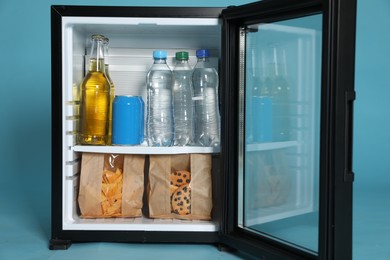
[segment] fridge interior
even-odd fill
[[[62,130],[63,144],[63,230],[123,230],[146,231],[187,231],[216,232],[219,228],[216,218],[218,201],[214,195],[212,220],[208,221],[202,220],[156,219],[144,217],[128,218],[101,218],[89,219],[80,217],[77,200],[80,179],[81,157],[82,152],[122,154],[140,154],[151,155],[204,153],[213,155],[213,186],[216,186],[215,178],[219,178],[219,171],[215,166],[219,160],[219,147],[148,147],[145,142],[137,146],[82,146],[76,144],[76,134],[78,126],[79,97],[79,86],[88,67],[90,48],[90,38],[92,34],[101,34],[109,38],[109,49],[107,57],[111,77],[115,86],[115,95],[131,95],[142,96],[146,104],[146,89],[145,82],[146,74],[153,62],[152,54],[155,49],[167,50],[168,55],[167,62],[172,70],[174,66],[175,51],[189,51],[189,65],[194,66],[196,62],[195,49],[204,48],[210,49],[212,63],[218,70],[221,47],[220,39],[221,31],[220,19],[214,18],[198,18],[194,19],[170,18],[132,18],[84,17],[62,17],[63,35],[62,50],[63,62],[63,118],[64,126]],[[215,194],[218,187],[212,189]]]
[[[149,147],[144,143],[138,146],[82,146],[76,144],[76,133],[78,126],[78,88],[87,68],[90,45],[89,39],[92,34],[103,34],[111,40],[107,59],[110,66],[110,75],[115,85],[115,95],[141,95],[146,102],[145,76],[153,61],[152,56],[153,49],[165,49],[168,53],[168,63],[172,69],[174,65],[174,56],[176,51],[189,51],[190,63],[193,67],[196,61],[195,52],[197,48],[207,48],[211,50],[212,62],[218,69],[221,56],[221,21],[217,18],[123,18],[101,17],[62,17],[63,36],[62,51],[63,85],[62,94],[63,118],[64,126],[62,130],[63,148],[63,220],[63,230],[109,230],[178,231],[216,232],[219,228],[218,217],[219,202],[218,184],[220,177],[218,153],[220,148],[202,147]],[[213,212],[211,221],[192,220],[136,218],[106,218],[86,219],[80,217],[77,201],[80,177],[81,157],[82,152],[130,154],[177,154],[200,153],[213,154]],[[315,79],[310,82],[300,82],[301,78],[293,78],[294,82],[305,85],[294,95],[302,102],[295,107],[296,113],[303,115],[295,118],[295,138],[286,142],[256,143],[247,144],[248,153],[259,154],[265,151],[286,151],[289,166],[296,174],[296,179],[290,179],[290,188],[289,198],[279,205],[264,205],[252,207],[245,213],[245,225],[254,226],[316,211],[316,200],[313,190],[315,168],[318,163],[314,154],[307,154],[307,147],[314,144],[309,141],[315,137],[310,134],[315,126],[308,118],[313,118],[316,107],[312,104],[318,95],[308,87]],[[277,26],[276,30],[269,30],[270,37],[294,51],[300,48],[312,47],[313,33],[309,30],[298,32],[304,37],[292,38],[283,36],[296,33],[290,28]],[[297,58],[301,54],[296,52],[297,57],[288,59],[295,62],[285,64],[290,70],[300,70],[290,74],[299,75],[305,70],[310,71],[311,66],[318,61],[308,59],[303,61]],[[250,194],[257,187],[246,187],[245,194]],[[253,175],[253,183],[261,181]],[[258,171],[257,165],[253,170],[253,174]],[[245,197],[243,191],[238,196]],[[239,216],[245,211],[241,208]]]

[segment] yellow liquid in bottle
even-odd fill
[[[109,123],[110,105],[110,85],[104,73],[104,61],[100,59],[97,64],[96,59],[90,59],[90,69],[88,73],[85,77],[81,85],[80,128],[79,136],[78,140],[80,144],[95,145],[107,145]]]
[[[109,118],[108,135],[107,144],[110,145],[112,144],[112,106],[115,95],[114,96],[115,89],[114,84],[109,74],[109,65],[107,64],[105,64],[105,73],[108,80],[110,84],[110,101],[109,114]]]

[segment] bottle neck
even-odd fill
[[[286,69],[284,64],[278,63],[270,63],[268,67],[268,76],[273,77],[285,77],[286,75]]]
[[[209,60],[209,58],[207,57],[199,57],[197,60],[197,62],[208,62]]]
[[[195,66],[195,68],[208,68],[210,67],[209,58],[207,57],[199,57],[197,60],[197,62]]]
[[[104,73],[105,71],[105,66],[104,59],[102,59],[90,58],[89,69],[89,71],[101,72]]]
[[[174,70],[191,70],[191,68],[189,64],[188,60],[176,60],[176,64]]]
[[[166,59],[160,58],[155,58],[154,60],[154,64],[166,64]]]
[[[177,63],[184,64],[188,63],[188,60],[177,60]]]
[[[108,65],[107,59],[108,53],[108,40],[105,40],[103,43],[103,53],[105,61],[105,65],[109,66]]]
[[[91,51],[90,60],[90,65],[89,70],[91,71],[95,71],[104,72],[105,67],[104,56],[104,44],[102,40],[98,38],[99,39],[93,39]]]

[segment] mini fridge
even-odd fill
[[[224,8],[172,7],[51,6],[52,100],[52,229],[50,249],[67,249],[72,243],[104,241],[111,242],[154,243],[209,243],[239,250],[259,259],[352,259],[352,187],[354,176],[352,169],[352,135],[353,117],[356,1],[352,0],[267,0],[249,4]],[[204,47],[210,50],[212,62],[219,74],[218,103],[221,120],[221,144],[217,147],[149,147],[145,144],[134,146],[101,146],[79,145],[76,140],[79,120],[79,86],[87,70],[91,45],[89,40],[92,34],[102,34],[110,39],[110,47],[106,59],[110,67],[110,74],[115,86],[115,95],[141,95],[146,103],[145,76],[153,61],[152,52],[156,49],[167,49],[170,68],[174,66],[174,54],[178,51],[189,51],[191,66],[196,62],[195,51]],[[142,216],[133,218],[82,218],[78,203],[82,158],[83,153],[106,154],[145,155],[145,188],[148,181],[148,157],[153,156],[166,156],[182,154],[205,154],[211,157],[212,206],[211,219],[188,220],[151,218],[144,214],[149,202],[144,198]]]

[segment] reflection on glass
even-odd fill
[[[269,24],[255,24],[247,31],[245,41],[246,64],[245,71],[245,102],[239,105],[244,107],[245,127],[239,131],[244,135],[244,142],[242,171],[243,175],[240,189],[242,201],[239,223],[242,227],[255,233],[272,238],[315,253],[318,251],[318,241],[319,143],[321,59],[321,41],[322,15],[315,15]]]

